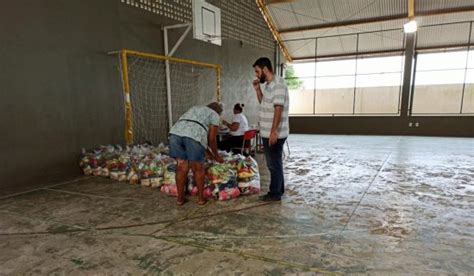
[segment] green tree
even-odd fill
[[[298,89],[302,86],[303,81],[300,80],[295,74],[295,72],[292,66],[287,66],[285,70],[285,78],[289,89],[293,90]]]

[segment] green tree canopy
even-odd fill
[[[303,81],[300,80],[295,74],[295,72],[292,66],[287,66],[285,70],[285,78],[289,89],[293,90],[298,89],[302,86]]]

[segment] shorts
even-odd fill
[[[197,162],[205,162],[205,149],[200,143],[193,139],[188,137],[179,136],[171,134],[169,139],[170,147],[170,156],[174,158],[179,159]]]

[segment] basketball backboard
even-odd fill
[[[208,3],[203,0],[192,0],[193,18],[193,37],[196,39],[208,42],[220,46],[222,41],[221,34],[221,14],[219,8]]]

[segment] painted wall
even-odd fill
[[[79,176],[78,158],[81,147],[90,148],[101,144],[123,143],[123,111],[122,88],[117,66],[117,57],[105,54],[110,51],[126,48],[147,52],[164,53],[161,26],[178,23],[170,19],[122,4],[116,0],[80,0],[63,1],[55,0],[45,1],[17,0],[3,4],[0,19],[0,58],[1,62],[0,125],[2,132],[0,140],[0,195],[22,191]],[[253,77],[251,64],[260,56],[274,56],[274,51],[262,49],[231,39],[224,40],[222,48],[188,38],[175,54],[180,57],[223,64],[222,85],[224,103],[227,107],[237,101],[247,103],[249,119],[255,120],[256,101],[250,83]],[[201,100],[208,102],[211,98]]]
[[[291,133],[325,134],[402,135],[425,135],[474,137],[474,116],[472,116],[474,103],[474,91],[472,85],[467,85],[463,96],[462,91],[462,85],[440,85],[436,86],[417,86],[414,94],[413,111],[417,115],[409,116],[402,114],[398,116],[333,116],[329,114],[325,116],[305,116],[301,115],[290,117],[290,125]],[[379,113],[384,110],[396,114],[398,107],[398,87],[383,87],[381,88],[364,88],[356,93],[356,112]],[[351,93],[346,89],[332,89],[322,91],[316,95],[317,111],[322,112],[337,111],[350,113],[352,109],[353,95],[353,88]],[[290,95],[291,109],[295,110],[310,111],[313,107],[311,99],[314,100],[312,91],[299,91],[303,93]],[[463,113],[471,113],[471,116],[450,114],[434,116],[427,115],[436,111],[448,113],[459,113],[461,109],[460,102],[464,96],[463,107]],[[346,98],[347,106],[338,104]],[[311,100],[304,102],[305,98]]]

